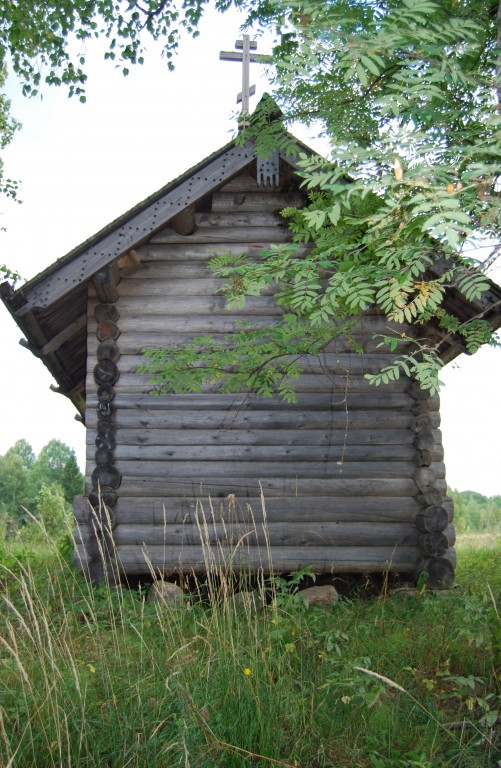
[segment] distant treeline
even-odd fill
[[[61,441],[54,439],[44,446],[37,457],[28,441],[20,439],[0,459],[0,541],[20,537],[25,539],[39,534],[39,530],[33,520],[32,516],[41,521],[49,533],[57,536],[65,531],[65,524],[71,517],[73,497],[82,494],[84,489],[84,478],[78,466],[74,450]]]
[[[455,515],[454,520],[456,531],[460,533],[475,532],[490,532],[501,531],[501,495],[497,495],[492,497],[487,497],[475,491],[465,491],[461,492],[452,490],[449,492],[454,502]]]

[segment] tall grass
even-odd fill
[[[148,584],[134,590],[106,584],[96,587],[75,571],[55,543],[48,536],[37,555],[5,553],[0,579],[3,595],[0,632],[0,765],[4,768],[135,768],[278,766],[350,768],[491,768],[497,768],[496,710],[499,703],[500,626],[494,597],[501,590],[501,575],[490,549],[460,551],[457,589],[442,594],[384,590],[369,600],[365,591],[326,608],[311,608],[281,579],[252,578],[253,590],[208,551],[207,578],[179,606],[146,601]]]

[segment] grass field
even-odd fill
[[[3,597],[0,624],[0,767],[7,768],[214,768],[289,766],[347,768],[498,768],[501,642],[499,540],[492,536],[481,540],[464,539],[459,542],[457,586],[445,594],[390,588],[385,584],[370,592],[361,588],[327,608],[310,608],[280,580],[263,582],[251,601],[235,601],[231,575],[219,575],[177,609],[146,601],[146,588],[134,590],[90,586],[81,575],[76,574],[55,545],[46,544],[33,552],[3,552],[0,581]]]

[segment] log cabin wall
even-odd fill
[[[213,252],[253,251],[290,238],[276,211],[298,202],[296,194],[260,188],[246,172],[206,199],[204,204],[139,248],[140,266],[122,270],[117,290],[105,303],[97,298],[95,285],[90,284],[88,309],[87,438],[87,491],[94,509],[80,499],[74,507],[79,528],[78,559],[99,579],[99,553],[105,550],[127,574],[144,574],[150,567],[168,577],[180,571],[202,573],[215,561],[230,560],[235,567],[289,572],[308,565],[318,572],[347,573],[391,570],[414,577],[425,567],[434,583],[453,579],[454,537],[451,502],[447,499],[437,397],[429,398],[405,378],[378,389],[368,384],[363,374],[376,372],[389,360],[370,337],[389,325],[383,318],[366,315],[353,334],[366,351],[358,355],[346,340],[338,339],[319,357],[310,357],[297,387],[297,404],[289,405],[276,397],[265,399],[248,394],[233,396],[211,393],[155,396],[146,377],[136,372],[144,350],[209,334],[217,336],[232,331],[237,320],[260,325],[272,322],[279,311],[272,296],[250,297],[242,310],[228,310],[218,291],[222,284],[206,268]],[[116,546],[92,534],[105,509],[96,494],[101,488],[109,515],[104,519]]]

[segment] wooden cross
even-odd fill
[[[252,53],[257,47],[257,42],[251,41],[249,35],[244,35],[242,40],[237,40],[235,44],[236,48],[243,52],[234,51],[230,52],[225,51],[221,51],[219,56],[220,60],[233,61],[242,62],[242,90],[237,97],[237,103],[242,103],[242,115],[249,114],[249,104],[250,96],[255,93],[255,86],[250,86],[250,63],[269,63],[273,60],[271,56],[262,54]],[[243,122],[240,122],[241,127]]]

